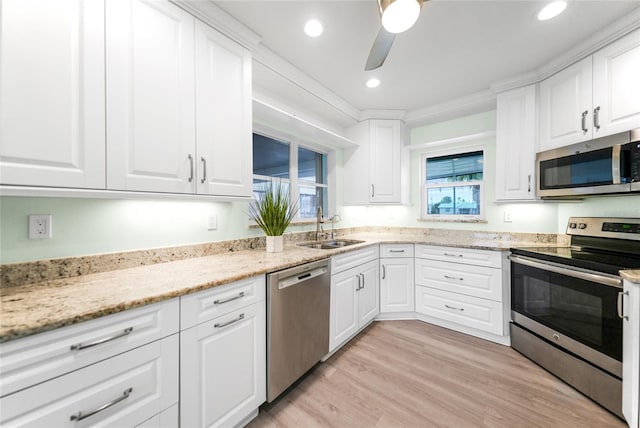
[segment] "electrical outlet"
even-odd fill
[[[208,231],[212,231],[217,229],[217,215],[215,214],[213,214],[209,216],[207,222],[207,229]]]
[[[30,240],[52,239],[52,215],[47,214],[45,215],[28,215],[28,236]]]
[[[512,218],[512,211],[510,210],[505,210],[504,213],[504,222],[506,223],[510,223],[513,221]]]

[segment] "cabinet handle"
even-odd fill
[[[595,128],[599,130],[600,128],[599,120],[599,116],[600,106],[598,106],[594,109],[593,114],[594,114],[593,119],[593,124]]]
[[[243,313],[238,316],[238,317],[226,322],[222,323],[216,323],[214,324],[214,328],[222,328],[230,325],[240,321],[244,319],[245,318],[245,314]]]
[[[531,174],[529,174],[528,177],[528,193],[532,192],[531,191]]]
[[[617,301],[617,313],[619,318],[629,321],[629,317],[628,316],[624,316],[623,311],[623,303],[624,295],[629,295],[628,291],[624,292],[618,292]]]
[[[463,254],[458,254],[446,253],[445,251],[444,255],[450,257],[461,257],[459,258],[463,257]]]
[[[462,312],[463,310],[464,312],[464,308],[459,308],[447,305],[446,303],[444,306],[449,309],[450,309]]]
[[[362,285],[361,289],[364,289],[365,287],[365,278],[364,274],[360,273],[362,274],[358,274],[362,277]]]
[[[392,253],[404,253],[405,251],[404,249],[398,250],[390,249],[389,252]]]
[[[386,270],[385,265],[381,265],[382,269],[382,279],[385,279],[386,275]]]
[[[133,327],[128,327],[123,332],[106,338],[98,340],[85,344],[80,343],[73,345],[71,345],[70,350],[74,351],[77,350],[81,350],[93,347],[128,335],[133,331]]]
[[[374,184],[371,184],[371,197],[373,198],[375,195],[375,191]]]
[[[582,113],[581,122],[581,126],[583,133],[586,133],[588,130],[588,128],[586,128],[586,117],[588,114],[588,110],[586,110]]]
[[[213,302],[215,305],[224,304],[241,298],[245,296],[245,291],[238,293],[238,295],[229,298],[223,299],[218,299]]]
[[[109,402],[102,405],[94,410],[85,413],[81,411],[75,414],[71,415],[70,420],[73,421],[81,421],[92,416],[109,408],[128,398],[132,392],[132,388],[129,388],[124,391],[122,395],[115,399]]]
[[[444,275],[444,278],[454,280],[463,281],[464,278],[460,277],[455,277],[447,275]]]
[[[194,177],[194,163],[193,158],[191,154],[189,154],[188,157],[188,159],[190,163],[190,175],[188,179],[188,182],[192,182]]]
[[[358,273],[356,276],[357,280],[357,284],[356,291],[358,291],[362,288],[361,285],[361,277]]]
[[[201,179],[201,183],[204,184],[207,180],[207,166],[206,161],[204,157],[201,157],[201,161],[203,165],[203,178]]]

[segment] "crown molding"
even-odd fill
[[[220,32],[250,50],[252,50],[261,43],[262,37],[238,21],[233,17],[217,6],[210,0],[168,0]]]
[[[405,110],[391,110],[371,109],[360,111],[359,121],[375,119],[390,120],[400,120],[404,121],[407,113]]]
[[[407,125],[411,128],[437,122],[453,119],[459,117],[492,110],[496,108],[496,94],[492,91],[487,89],[449,101],[420,109],[411,111],[406,114],[405,119]]]
[[[524,86],[537,83],[545,79],[567,67],[585,58],[618,39],[635,30],[640,28],[640,6],[625,16],[606,27],[595,33],[573,48],[538,69],[516,76],[503,80],[495,82],[490,85],[491,90],[496,93],[502,92]]]

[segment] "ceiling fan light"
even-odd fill
[[[316,37],[320,36],[323,32],[323,26],[321,22],[315,19],[311,19],[306,22],[306,23],[304,27],[304,30],[306,34],[310,37]]]
[[[382,24],[386,31],[393,33],[400,33],[405,31],[412,27],[419,17],[422,1],[418,0],[380,0],[380,6],[382,14]]]
[[[381,82],[380,81],[379,79],[375,78],[369,78],[371,79],[367,80],[366,85],[368,88],[375,88],[379,86]]]
[[[544,21],[555,17],[564,11],[567,5],[566,1],[555,1],[550,3],[541,10],[537,16],[538,20]]]

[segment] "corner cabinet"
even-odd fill
[[[107,140],[107,185],[108,189],[176,193],[191,193],[249,197],[251,193],[251,60],[249,52],[176,6],[166,1],[125,0],[106,3],[106,68],[107,90],[106,106]]]
[[[332,257],[331,262],[331,273],[330,336],[329,352],[333,352],[350,339],[372,321],[379,314],[379,248],[378,245]]]
[[[640,428],[640,283],[634,283],[625,279],[623,293],[623,354],[622,358],[623,366],[622,381],[623,379],[622,404],[622,413],[630,428]]]
[[[535,200],[536,179],[535,174],[536,120],[536,84],[497,94],[496,165],[496,201],[522,201]]]
[[[184,427],[219,427],[242,426],[257,415],[258,408],[266,399],[266,333],[265,276],[257,276],[187,296],[181,297],[180,368],[180,425]]]
[[[640,127],[640,98],[634,94],[640,93],[640,83],[637,77],[640,73],[640,30],[636,30],[605,47],[594,54],[578,62],[541,82],[540,93],[539,152],[613,134]]]
[[[347,137],[358,143],[358,147],[344,150],[344,205],[361,205],[381,203],[390,204],[408,203],[409,177],[408,152],[402,149],[408,142],[408,131],[405,124],[399,120],[369,120],[360,123],[347,130]]]
[[[392,313],[397,317],[405,316],[415,311],[414,270],[414,244],[380,244],[380,314]]]
[[[105,189],[105,159],[104,0],[39,1],[3,0],[0,4],[0,59],[0,185],[15,185]]]

